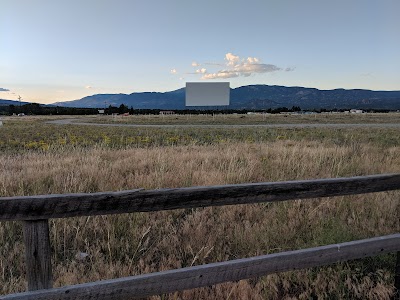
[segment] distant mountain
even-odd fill
[[[129,107],[132,106],[137,109],[185,109],[185,87],[177,90],[163,93],[157,92],[152,92],[134,93],[127,95],[122,99],[123,103],[126,103]]]
[[[231,89],[229,109],[266,109],[270,108],[299,106],[303,109],[323,109],[343,108],[376,109],[400,109],[400,91],[377,91],[357,89],[349,90],[342,89],[326,90],[321,90],[313,88],[258,85],[250,85]],[[157,92],[147,92],[127,94],[99,94],[85,97],[78,100],[63,102],[57,102],[52,105],[76,107],[101,108],[108,105],[117,106],[123,104],[136,109],[176,109],[195,108],[185,106],[185,87],[177,90],[163,93]]]
[[[366,109],[370,108],[381,109],[400,109],[400,91],[376,91],[356,89],[350,90],[341,89],[327,90],[321,90],[313,88],[276,86],[260,85],[251,85],[237,88],[232,90],[231,97],[231,105],[234,109],[243,107],[250,108],[257,108],[261,106],[274,108],[279,107],[286,107],[299,106],[303,109],[316,109],[323,108],[327,109],[340,108],[355,108]]]
[[[0,106],[16,105],[20,105],[20,104],[22,105],[29,104],[29,102],[23,102],[25,101],[18,102],[20,101],[10,100],[0,99]]]
[[[103,108],[106,104],[107,108],[110,105],[114,106],[118,106],[125,102],[121,102],[120,99],[124,98],[127,94],[95,94],[97,95],[87,96],[81,99],[77,100],[61,102],[56,102],[51,105],[54,105],[66,107],[76,107],[97,108]]]

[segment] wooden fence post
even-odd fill
[[[394,283],[395,289],[395,295],[393,299],[398,300],[400,300],[400,250],[399,252],[398,250],[397,255],[395,270],[395,285]]]
[[[43,220],[24,221],[23,228],[24,235],[25,253],[27,273],[28,289],[29,291],[52,288],[52,277],[51,254],[48,219]]]

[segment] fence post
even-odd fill
[[[52,277],[51,254],[48,219],[43,220],[25,221],[24,220],[23,225],[26,265],[27,271],[28,291],[52,288]]]
[[[398,300],[400,300],[400,250],[399,252],[398,250],[397,255],[395,270],[395,284],[394,282],[395,290],[395,294],[393,299]]]

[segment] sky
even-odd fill
[[[164,92],[184,87],[186,82],[206,81],[211,82],[221,81],[229,82],[231,87],[255,84],[314,87],[320,89],[343,88],[347,89],[400,90],[400,1],[396,0],[262,0],[258,1],[212,0],[193,1],[189,0],[84,0],[0,0],[0,99],[17,99],[20,95],[24,101],[46,103],[79,99],[87,95],[110,93],[128,93],[148,91]]]

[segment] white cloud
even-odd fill
[[[93,87],[89,85],[85,86],[85,89],[92,89]]]
[[[225,60],[227,61],[227,65],[229,66],[233,66],[234,65],[240,60],[239,56],[236,56],[231,53],[227,53],[225,56]]]
[[[272,64],[268,64],[262,63],[259,58],[250,56],[246,58],[242,58],[230,52],[225,54],[224,63],[214,62],[206,62],[202,65],[210,65],[213,70],[212,72],[204,68],[199,68],[193,73],[185,73],[188,74],[202,75],[201,79],[206,80],[240,77],[239,76],[247,77],[253,75],[265,73],[271,73],[279,71],[292,71],[296,68],[289,67],[284,69]],[[192,65],[194,67],[200,66],[200,64],[193,60]]]
[[[223,71],[218,71],[217,73],[213,73],[205,74],[200,78],[203,80],[222,79],[238,77],[239,75],[239,74],[233,71],[225,70],[221,70]]]
[[[246,62],[235,66],[233,70],[239,73],[249,74],[256,73],[267,73],[281,70],[281,68],[271,64],[252,63],[248,63]]]
[[[285,69],[286,72],[294,71],[295,69],[295,67],[288,67],[286,68]]]
[[[196,73],[200,74],[204,74],[208,71],[204,68],[202,68],[197,70],[196,69]]]
[[[216,72],[212,73],[201,72],[197,69],[196,73],[204,74],[201,79],[205,80],[209,79],[228,78],[232,78],[241,76],[246,77],[253,75],[253,74],[268,73],[275,72],[283,69],[273,64],[267,64],[261,63],[260,59],[256,57],[248,57],[245,59],[241,59],[240,57],[229,52],[225,56],[225,68]],[[218,65],[217,63],[213,65]],[[289,71],[288,69],[285,70]]]
[[[247,60],[248,63],[253,64],[259,63],[259,59],[254,57],[248,57]]]
[[[177,70],[174,68],[175,69],[171,69],[170,72],[172,74],[177,74]]]

